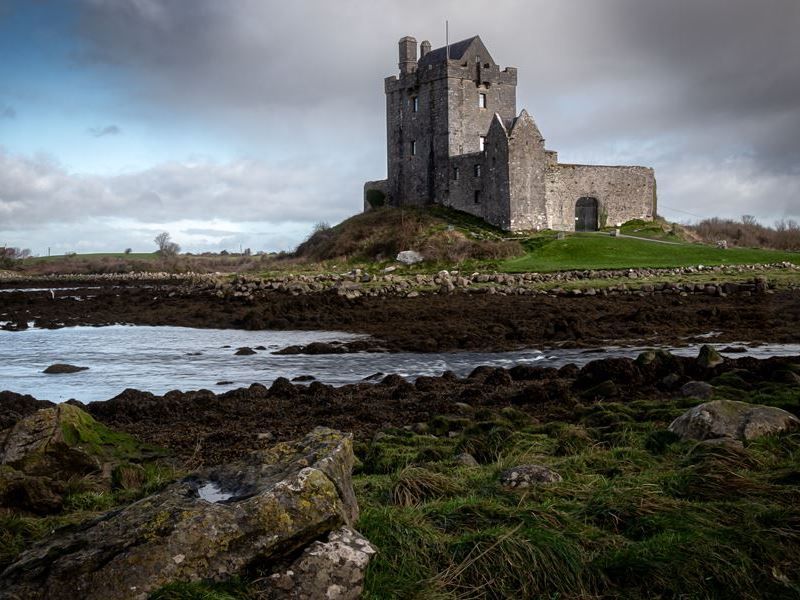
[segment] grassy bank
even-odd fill
[[[436,437],[394,430],[365,450],[364,466],[356,482],[362,513],[359,529],[381,549],[368,571],[366,598],[726,598],[796,598],[800,592],[800,486],[800,433],[761,439],[742,449],[683,442],[665,429],[669,422],[697,400],[685,399],[665,403],[642,400],[627,404],[608,403],[578,407],[575,422],[535,423],[510,408],[499,414],[478,413],[468,420],[440,419],[429,424]],[[504,491],[498,480],[503,469],[525,463],[545,464],[563,475],[563,482],[521,491]],[[798,407],[800,391],[775,388],[758,396],[761,402]],[[468,450],[481,464],[462,467],[455,457]],[[723,387],[720,396],[741,397],[741,391]]]

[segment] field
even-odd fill
[[[523,256],[503,261],[499,266],[502,271],[510,272],[609,269],[647,267],[659,268],[701,265],[711,266],[716,265],[761,264],[787,261],[796,263],[800,262],[800,253],[741,248],[721,249],[706,245],[682,243],[661,243],[624,237],[614,237],[601,233],[571,234],[560,240],[553,238],[532,238],[528,243],[530,250]]]

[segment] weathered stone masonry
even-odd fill
[[[420,45],[421,55],[417,58],[417,41],[409,36],[399,41],[399,75],[385,78],[387,117],[387,179],[365,183],[365,210],[371,206],[366,197],[371,190],[379,191],[389,205],[414,206],[438,203],[474,214],[504,229],[514,231],[545,229],[569,230],[582,229],[591,230],[637,218],[649,220],[656,215],[656,187],[653,169],[634,166],[600,166],[559,164],[555,152],[545,149],[545,141],[532,117],[524,110],[517,115],[516,102],[517,69],[509,67],[501,71],[478,36],[433,51],[426,40]]]

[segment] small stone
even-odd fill
[[[459,464],[466,467],[478,467],[479,465],[478,461],[471,454],[467,453],[462,453],[457,456],[455,460]]]
[[[514,467],[503,472],[500,477],[500,481],[503,486],[511,489],[528,487],[532,485],[547,484],[563,481],[561,475],[546,466],[533,464],[527,464]]]

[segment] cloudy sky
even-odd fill
[[[33,252],[152,251],[154,234],[166,229],[186,250],[291,249],[320,221],[337,222],[360,210],[362,181],[386,177],[383,78],[397,71],[397,40],[405,34],[443,46],[445,18],[450,20],[451,41],[480,34],[498,64],[519,67],[518,109],[527,108],[561,161],[655,166],[661,215],[683,223],[701,217],[754,215],[767,224],[778,218],[800,219],[800,4],[797,0],[423,0],[235,0],[0,0],[0,244],[30,248]]]

